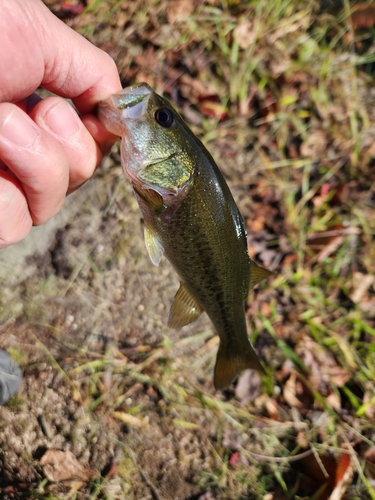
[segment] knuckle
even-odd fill
[[[82,144],[78,146],[75,152],[75,161],[71,161],[70,167],[69,186],[70,190],[78,187],[91,178],[98,164],[98,158],[97,147],[93,139],[86,137],[86,141],[82,141]]]

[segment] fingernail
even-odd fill
[[[26,148],[32,147],[39,135],[39,132],[36,126],[29,117],[16,107],[15,106],[5,118],[2,125],[0,121],[0,135],[17,145]]]
[[[77,114],[74,110],[71,105],[66,102],[59,102],[46,113],[44,120],[46,124],[54,134],[61,136],[59,137],[67,138],[76,134],[80,127],[80,122],[79,118]]]

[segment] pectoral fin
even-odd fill
[[[148,208],[158,213],[163,211],[164,205],[162,196],[159,193],[152,189],[140,189],[133,185],[133,188],[138,197],[148,206]]]
[[[197,303],[194,298],[186,288],[184,284],[181,282],[180,287],[175,296],[171,308],[168,321],[168,326],[172,328],[179,328],[188,324],[195,320],[203,311],[203,310]]]
[[[151,260],[154,265],[158,266],[163,255],[164,249],[160,241],[156,235],[145,225],[144,232],[145,244]]]
[[[270,276],[275,274],[275,273],[257,265],[254,261],[251,261],[250,269],[251,274],[250,275],[250,282],[249,289],[252,289],[253,287],[264,279],[268,278]]]
[[[214,385],[217,390],[221,390],[226,389],[240,372],[245,369],[254,369],[264,374],[264,369],[260,363],[256,353],[246,337],[246,343],[242,348],[237,351],[233,351],[230,347],[223,347],[220,342],[214,373]]]

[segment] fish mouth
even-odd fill
[[[146,115],[148,103],[153,91],[149,85],[145,83],[141,83],[136,85],[130,86],[115,94],[110,95],[108,98],[100,102],[98,108],[98,116],[99,120],[106,129],[114,134],[122,137],[127,134],[127,121],[134,119],[141,119]]]
[[[131,86],[124,89],[120,92],[116,94],[111,95],[111,99],[114,106],[119,110],[129,110],[134,107],[143,102],[148,101],[146,98],[150,96],[153,92],[153,91],[149,85],[145,83],[141,83],[136,85]]]

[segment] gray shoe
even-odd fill
[[[22,372],[19,366],[9,354],[3,350],[0,349],[0,405],[4,405],[12,396],[18,392],[21,386],[22,380]]]

